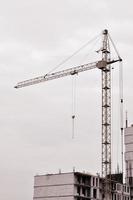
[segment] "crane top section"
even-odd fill
[[[104,35],[107,35],[108,34],[108,30],[106,29],[104,29],[103,32]]]
[[[101,60],[100,61],[92,62],[94,63],[89,63],[74,67],[59,71],[52,73],[48,73],[42,76],[37,77],[27,80],[20,82],[18,82],[16,86],[13,88],[17,88],[16,89],[32,85],[47,81],[63,77],[71,75],[74,75],[79,73],[85,71],[92,69],[97,68],[101,69],[102,71],[107,70],[107,65],[110,69],[110,66],[109,65],[119,61],[122,61],[121,57],[120,57],[118,52],[109,34],[107,29],[106,29],[102,31],[103,39],[103,44],[99,51],[97,51],[97,53],[101,52],[102,54],[103,55]],[[109,40],[110,40],[113,46],[118,58],[117,60],[105,59],[109,56],[106,55],[110,54]],[[85,44],[83,47],[86,46]],[[75,54],[76,53],[72,54],[75,55]],[[71,55],[70,58],[72,57]],[[76,52],[78,52],[77,50]],[[68,60],[67,58],[66,60]]]

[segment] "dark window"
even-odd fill
[[[116,194],[114,194],[114,200],[116,200]]]
[[[95,188],[93,191],[93,196],[96,200],[97,196],[97,190]]]
[[[91,186],[91,177],[87,177],[86,180],[86,184],[90,186]]]
[[[93,176],[93,186],[95,186],[95,178]]]
[[[79,175],[77,178],[77,182],[80,183],[81,181],[81,177]]]
[[[96,187],[98,187],[98,178],[96,178]]]
[[[80,187],[77,187],[77,192],[80,196]]]
[[[91,191],[89,187],[87,190],[87,197],[90,197]]]
[[[82,193],[85,197],[85,188],[82,188]]]
[[[113,199],[113,195],[112,193],[111,198],[113,200],[115,199]]]
[[[133,185],[133,177],[129,177],[129,185]]]
[[[86,184],[85,183],[86,181],[86,177],[82,177],[82,183]]]

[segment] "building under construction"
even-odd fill
[[[48,174],[45,175],[35,176],[34,189],[34,200],[88,200],[95,199],[99,200],[104,199],[103,186],[102,188],[103,179],[98,176],[94,176],[90,174],[86,173],[74,172],[69,173]],[[119,200],[129,200],[130,198],[130,189],[128,185],[126,184],[122,184],[120,181],[116,180],[117,181],[113,180],[111,182],[111,199],[110,196],[110,192],[108,192],[106,199]]]
[[[106,193],[104,192],[105,188],[103,186],[103,182],[105,182],[105,180],[99,176],[95,176],[88,173],[75,172],[65,173],[52,174],[40,175],[35,176],[34,181],[34,200],[88,200],[95,199],[100,200],[104,199],[113,200],[132,200],[133,198],[133,126],[125,128],[125,156],[126,172],[125,183],[123,183],[123,180],[122,173],[118,174],[112,174],[111,177],[111,181],[107,181],[106,189]]]

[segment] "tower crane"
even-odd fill
[[[66,76],[78,74],[78,73],[97,68],[101,70],[102,82],[102,132],[101,136],[102,140],[102,163],[101,161],[102,167],[102,177],[105,178],[109,175],[111,175],[111,64],[122,61],[121,56],[120,58],[119,54],[117,59],[111,59],[110,45],[109,43],[111,39],[109,35],[108,30],[105,29],[102,34],[103,37],[102,42],[102,46],[100,50],[102,54],[102,56],[101,60],[91,63],[89,63],[74,67],[59,71],[53,73],[49,73],[35,78],[20,82],[14,87],[16,88],[20,88],[44,82],[55,79],[61,78]]]

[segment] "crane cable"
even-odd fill
[[[114,67],[112,67],[111,70],[111,93],[112,91],[111,98],[112,96],[111,100],[112,99],[111,103],[112,101],[111,106],[112,104],[111,108],[112,110],[111,113],[113,113],[114,113]],[[117,145],[116,146],[116,160],[117,166],[116,173],[119,173],[119,152],[120,154],[119,149],[119,145],[120,147],[119,142],[119,134],[118,134],[117,133],[116,141]],[[114,115],[112,114],[111,117],[111,121],[112,127],[111,125],[112,133],[114,132]],[[114,143],[115,139],[113,134],[112,135],[112,144]],[[113,157],[114,152],[113,149],[113,145],[112,147],[112,158]],[[118,130],[117,132],[119,133],[119,126],[118,125]],[[111,157],[111,161],[112,159]]]
[[[113,86],[114,78],[114,72],[113,74],[114,70],[114,67],[111,67],[111,114],[112,112],[113,113],[114,107],[114,84]],[[114,131],[113,132],[114,129],[114,123],[113,116],[114,118],[113,114],[111,116],[111,126],[112,134]],[[111,137],[112,143],[112,145],[114,140],[113,133],[112,135],[111,133],[112,139]],[[113,148],[111,145],[111,150],[112,150],[111,154],[112,156],[114,152],[113,153]],[[112,159],[113,155],[111,158],[111,161]]]
[[[109,33],[108,35],[110,40],[115,51],[119,59],[121,59],[121,57],[116,47],[116,46],[113,41]]]
[[[122,60],[118,51],[110,35],[108,33],[109,37],[109,38],[117,55],[120,60],[119,65],[119,94],[120,110],[120,123],[121,139],[121,162],[122,174],[122,176],[124,171],[123,166],[124,166],[123,163],[123,159],[124,161],[123,156],[123,144],[124,146],[123,141],[124,141],[123,138],[124,135],[123,134],[124,129],[123,128],[123,65],[121,61],[122,61]]]
[[[124,171],[123,166],[123,145],[124,147],[123,140],[123,135],[124,137],[123,133],[124,129],[123,128],[123,66],[122,62],[120,62],[119,67],[119,91],[120,105],[120,123],[121,137],[121,155],[122,169],[122,175]]]
[[[76,108],[76,76],[72,76],[72,139],[74,139],[75,133],[75,120],[76,114],[75,116]]]
[[[88,59],[92,52],[92,51],[96,45],[100,40],[102,38],[98,37],[97,37],[95,41],[94,42],[94,43],[90,49],[89,48],[89,53],[86,54],[83,58],[81,62],[81,64],[87,59]],[[96,50],[95,53],[98,53]]]
[[[58,65],[49,71],[46,75],[47,75],[60,67],[74,56],[87,46],[92,42],[98,38],[101,34],[102,33],[99,34],[90,40],[88,41],[84,44],[77,50],[71,55],[65,59],[61,61]]]
[[[73,76],[72,77],[72,117],[71,115],[72,119],[72,139],[74,139],[75,135],[75,126],[76,112],[76,75],[75,75]],[[90,49],[89,50],[90,53],[94,47],[98,42],[100,38],[98,37],[96,37],[95,42],[93,39],[94,43]],[[84,60],[91,54],[89,53],[87,53],[82,60],[81,65],[83,61]]]

